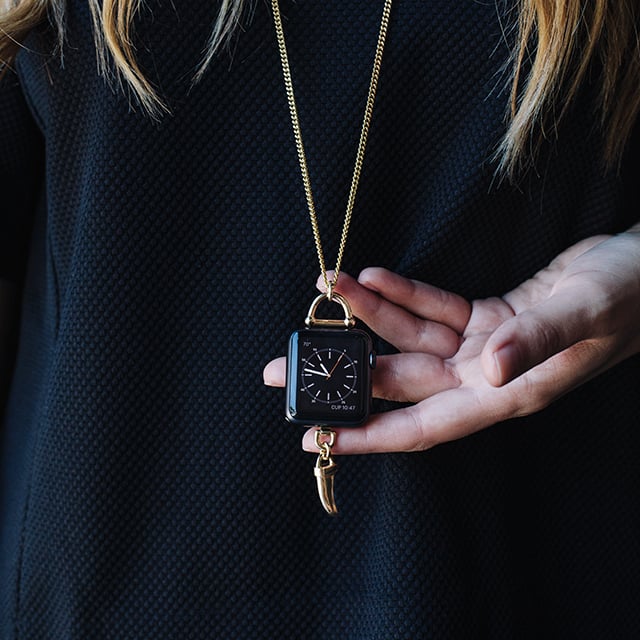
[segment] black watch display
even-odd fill
[[[371,399],[371,371],[376,364],[370,334],[358,329],[337,329],[307,328],[295,332],[290,336],[287,362],[286,419],[293,424],[325,426],[359,426],[369,417]]]

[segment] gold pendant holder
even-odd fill
[[[331,515],[337,515],[338,511],[334,495],[334,477],[337,472],[338,465],[334,461],[331,456],[331,449],[335,442],[336,434],[334,431],[326,428],[318,428],[315,433],[315,442],[320,450],[314,470],[314,475],[316,478],[318,494],[325,511]]]
[[[330,289],[329,292],[318,295],[313,301],[310,307],[304,324],[309,328],[316,327],[322,327],[352,329],[356,323],[350,306],[346,298]],[[342,307],[344,314],[344,319],[322,319],[316,318],[316,313],[319,306],[325,300],[336,303]]]
[[[321,327],[337,330],[349,330],[354,328],[356,324],[349,303],[339,294],[333,292],[339,277],[363,163],[371,122],[391,12],[392,0],[385,0],[380,25],[358,145],[337,256],[332,280],[328,279],[320,233],[295,98],[288,55],[279,4],[279,0],[271,0],[272,10],[286,94],[299,163],[320,269],[327,291],[317,297],[312,303],[305,322],[307,328]],[[326,511],[331,514],[337,513],[333,492],[334,477],[337,467],[331,456],[331,451],[336,435],[333,430],[321,428],[316,431],[316,445],[321,449],[314,472],[317,481],[319,496]],[[341,305],[345,317],[341,320],[315,318],[318,306],[325,300]],[[325,371],[326,379],[331,378],[331,372]]]
[[[306,328],[314,328],[318,327],[342,330],[352,329],[356,323],[349,303],[343,296],[333,291],[333,283],[330,283],[328,291],[317,296],[313,301],[309,309],[305,322]],[[318,427],[315,432],[315,443],[320,451],[315,464],[314,473],[316,480],[318,494],[322,505],[327,513],[331,515],[337,515],[338,511],[334,495],[334,478],[337,472],[338,466],[331,456],[331,450],[336,440],[336,432],[326,427]],[[316,317],[317,309],[324,300],[341,305],[345,317],[341,319],[325,319]]]

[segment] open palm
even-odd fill
[[[357,317],[398,350],[397,354],[379,357],[374,376],[374,396],[413,404],[407,407],[375,415],[360,429],[341,429],[334,450],[336,454],[423,450],[442,442],[459,438],[500,421],[536,412],[574,387],[640,350],[640,235],[637,228],[618,236],[589,238],[563,252],[549,266],[512,291],[503,296],[469,302],[459,296],[376,267],[364,270],[357,280],[342,274],[337,290],[348,298]],[[265,383],[276,386],[284,385],[285,359],[279,358],[266,365]],[[305,435],[304,449],[315,450],[312,434]]]

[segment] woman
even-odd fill
[[[287,52],[278,43],[271,6],[233,2],[185,5],[73,2],[19,3],[3,15],[2,141],[4,325],[11,327],[10,298],[20,292],[19,339],[2,428],[1,620],[6,638],[568,638],[637,637],[640,542],[638,517],[640,244],[637,182],[631,171],[640,148],[633,130],[640,105],[636,3],[460,3],[395,1],[391,9],[368,138],[337,290],[375,336],[374,414],[361,428],[337,429],[331,455],[382,453],[341,458],[335,489],[341,515],[330,519],[318,504],[310,459],[298,451],[301,429],[285,423],[283,391],[264,389],[260,375],[273,387],[285,383],[283,352],[290,332],[302,327],[319,270],[283,80],[289,63],[323,252],[330,270],[339,251],[358,138],[384,3],[380,2],[280,2]],[[311,431],[303,447],[319,453]]]

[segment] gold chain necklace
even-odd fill
[[[347,205],[333,279],[328,279],[317,217],[298,115],[282,21],[278,0],[272,0],[273,15],[291,120],[297,152],[316,249],[321,271],[328,294],[328,299],[331,301],[333,290],[338,281],[363,163],[373,110],[391,9],[392,0],[385,0],[374,59],[369,88]]]
[[[371,370],[376,364],[370,335],[356,328],[349,304],[345,298],[334,291],[340,272],[364,158],[389,22],[392,0],[385,0],[355,163],[333,278],[328,280],[324,255],[298,115],[278,0],[272,0],[273,16],[294,137],[319,264],[327,292],[316,297],[312,303],[305,321],[306,329],[294,332],[290,337],[287,365],[286,402],[286,417],[291,423],[316,427],[315,442],[320,451],[314,469],[320,501],[328,513],[336,515],[337,511],[334,495],[334,478],[337,466],[330,453],[338,434],[330,428],[335,426],[350,427],[358,426],[368,419],[371,401]],[[319,303],[324,299],[341,304],[344,312],[344,320],[317,319],[316,312]]]

